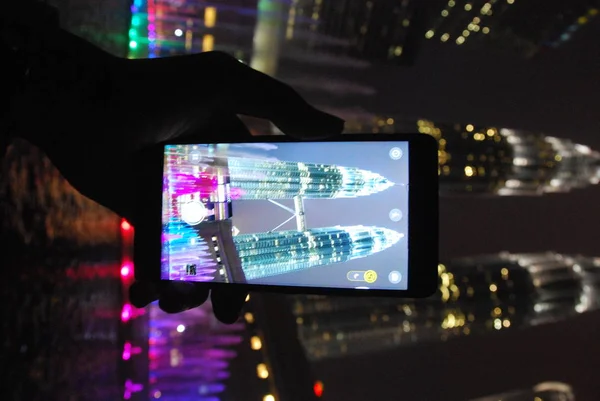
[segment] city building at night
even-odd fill
[[[404,236],[400,233],[385,228],[358,226],[344,227],[338,227],[309,229],[305,231],[292,230],[288,231],[277,231],[269,233],[245,234],[235,236],[234,240],[246,279],[250,280],[338,263],[342,263],[350,260],[365,257],[384,250],[396,244]]]
[[[398,243],[404,234],[385,228],[356,225],[314,228],[307,228],[303,199],[330,199],[366,196],[388,189],[394,184],[379,174],[366,170],[338,166],[253,158],[227,157],[228,149],[217,146],[175,145],[167,147],[165,170],[165,193],[163,197],[163,256],[162,277],[175,280],[234,282],[239,283],[300,270],[310,269],[365,257],[384,250]],[[290,218],[268,232],[240,232],[233,225],[235,218],[232,205],[233,191],[239,201],[265,201],[280,207],[291,214]],[[284,224],[296,219],[296,230],[277,230]],[[293,199],[294,209],[276,202],[282,199]]]
[[[421,2],[410,0],[397,1],[377,0],[294,0],[291,4],[285,33],[286,37],[286,45],[293,49],[308,51],[317,54],[325,54],[341,57],[350,57],[375,61],[384,61],[403,62],[407,57],[412,57],[425,28],[425,6]]]
[[[215,223],[229,223],[224,229],[208,232],[214,226],[208,222],[192,228],[186,225],[173,223],[169,225],[169,235],[173,237],[164,245],[169,257],[164,268],[170,280],[207,281],[216,281],[241,283],[251,280],[338,263],[369,256],[374,253],[380,252],[396,244],[404,236],[400,233],[385,228],[358,226],[318,228],[301,231],[295,230],[233,235],[233,230],[229,220]]]
[[[442,43],[463,46],[491,45],[515,49],[527,56],[533,56],[542,49],[557,47],[568,41],[593,18],[598,15],[600,4],[599,0],[581,0],[559,1],[535,0],[443,0],[435,2],[439,5],[434,17],[430,20],[425,35],[426,39]]]
[[[227,219],[231,215],[230,200],[279,200],[300,197],[304,199],[334,199],[367,196],[386,190],[395,185],[390,180],[375,172],[358,168],[333,165],[285,161],[244,157],[228,157],[228,150],[213,146],[204,147],[189,145],[179,145],[167,147],[167,187],[173,202],[163,209],[170,215],[179,214],[188,202],[200,201],[207,210],[200,214],[210,215],[213,220]]]
[[[418,131],[435,137],[438,141],[440,187],[443,194],[487,194],[520,196],[538,195],[557,192],[567,192],[571,190],[597,184],[600,179],[600,154],[583,145],[575,144],[569,140],[546,136],[542,134],[516,130],[472,125],[435,124],[421,119],[418,123]]]
[[[240,200],[267,199],[292,199],[297,196],[307,199],[338,198],[351,198],[369,195],[386,190],[395,184],[379,174],[366,170],[348,167],[321,164],[241,158],[227,158],[231,187],[240,189]]]
[[[420,342],[443,341],[458,336],[475,335],[518,327],[526,327],[565,319],[581,313],[597,309],[600,304],[600,259],[580,256],[571,256],[548,252],[532,254],[513,254],[505,253],[460,259],[439,265],[439,288],[436,296],[428,299],[411,301],[381,298],[331,298],[320,296],[295,296],[293,308],[301,340],[310,358],[314,360],[374,352]]]
[[[346,134],[366,132],[381,133],[411,133],[416,131],[433,136],[438,140],[439,148],[438,152],[440,184],[440,193],[444,195],[487,195],[510,196],[530,196],[569,191],[597,184],[600,180],[600,153],[580,144],[576,144],[569,140],[527,131],[468,124],[441,124],[426,120],[418,120],[417,124],[398,118],[384,117],[366,114],[361,118],[350,121],[346,126]]]

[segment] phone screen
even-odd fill
[[[402,290],[408,289],[409,159],[409,142],[304,142],[168,145],[164,149],[161,279],[168,280],[204,281],[286,286]]]

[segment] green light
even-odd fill
[[[130,29],[129,31],[129,35],[131,38],[139,36],[138,35],[138,33],[136,29]]]
[[[132,25],[135,26],[139,26],[140,24],[140,18],[137,16],[133,16],[132,19]]]
[[[129,47],[132,49],[136,49],[138,45],[138,43],[136,41],[132,40],[131,42],[130,40]]]

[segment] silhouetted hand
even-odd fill
[[[8,124],[14,135],[24,138],[41,148],[70,183],[84,195],[111,209],[136,225],[133,182],[135,167],[133,160],[139,150],[165,141],[184,138],[202,143],[226,138],[226,132],[249,133],[236,115],[241,114],[270,120],[285,133],[300,138],[316,138],[339,134],[343,129],[343,121],[310,106],[290,87],[250,68],[227,54],[215,52],[161,59],[131,60],[116,58],[74,35],[54,27],[35,25],[25,26],[23,21],[4,23],[2,40],[26,59],[27,83],[23,90],[11,100]],[[131,288],[131,301],[135,306],[142,307],[157,299],[161,308],[168,312],[179,312],[202,304],[208,297],[208,289],[202,284],[175,282],[163,284],[137,282]],[[224,288],[211,294],[215,316],[227,324],[238,318],[246,296]]]

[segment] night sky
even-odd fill
[[[361,106],[374,113],[414,118],[423,117],[434,121],[482,124],[535,130],[570,139],[600,150],[600,24],[597,18],[594,24],[581,31],[564,48],[547,52],[530,61],[491,49],[477,50],[426,43],[415,66],[410,68],[378,67],[367,78],[361,73],[357,80],[371,84],[379,91],[377,96],[346,100],[344,106]],[[595,400],[600,394],[600,386],[597,375],[600,357],[597,341],[600,328],[600,313],[592,313],[566,323],[475,338],[464,338],[445,344],[425,345],[372,356],[318,363],[316,367],[329,391],[328,400],[460,400],[533,385],[540,381],[564,380],[574,385],[579,400]],[[443,258],[506,250],[514,252],[551,250],[600,256],[597,233],[600,226],[600,187],[593,187],[568,193],[532,198],[443,199],[441,203],[441,253]]]

